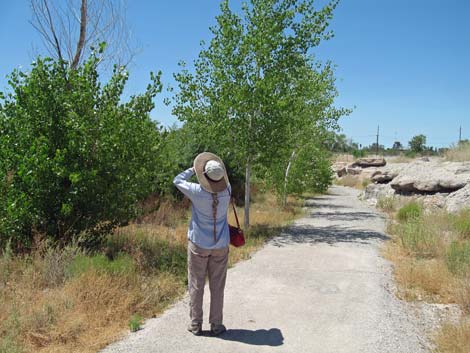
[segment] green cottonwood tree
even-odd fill
[[[286,98],[288,103],[285,112],[288,116],[281,146],[278,150],[278,159],[270,157],[268,173],[275,188],[285,204],[288,193],[301,193],[306,191],[319,192],[324,191],[331,181],[331,169],[329,165],[329,154],[324,143],[328,138],[332,130],[338,129],[337,120],[343,115],[349,114],[350,110],[332,106],[338,93],[335,86],[335,80],[331,63],[327,62],[323,67],[319,63],[315,63],[315,70],[310,66],[303,67],[304,73],[294,81],[290,88],[290,94]]]
[[[111,79],[103,85],[97,73],[98,57],[92,54],[89,60],[73,69],[51,59],[40,59],[33,64],[30,72],[15,71],[9,77],[10,93],[0,94],[0,245],[9,240],[18,247],[29,247],[35,233],[45,234],[61,243],[66,243],[79,234],[84,245],[94,245],[114,226],[127,222],[134,214],[136,202],[155,190],[157,183],[157,158],[160,141],[160,133],[157,124],[149,118],[149,113],[154,107],[153,98],[161,89],[160,74],[151,75],[151,82],[143,94],[133,96],[126,102],[121,102],[121,97],[127,78],[127,72],[116,67]]]
[[[243,15],[235,14],[229,7],[228,0],[223,0],[220,5],[221,13],[216,17],[217,23],[211,29],[213,37],[208,46],[203,48],[194,63],[195,69],[194,74],[184,67],[175,76],[179,89],[175,97],[174,113],[192,129],[206,145],[223,156],[237,161],[245,170],[245,227],[249,227],[250,185],[252,167],[269,160],[271,156],[277,155],[292,116],[285,111],[290,111],[290,90],[297,80],[305,74],[304,67],[314,68],[310,56],[310,50],[319,44],[321,40],[330,38],[332,34],[327,28],[337,1],[333,1],[321,9],[314,9],[313,0],[251,0],[249,4],[243,4]]]
[[[425,145],[426,143],[426,136],[421,134],[413,137],[409,142],[409,144],[410,150],[416,153],[419,153],[424,151],[426,147]]]

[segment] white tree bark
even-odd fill
[[[249,158],[247,161],[246,169],[245,182],[245,202],[244,223],[244,228],[246,229],[249,227],[250,223],[250,193],[250,187],[251,167],[251,162]]]
[[[283,206],[286,206],[287,202],[287,186],[289,173],[292,163],[295,158],[296,152],[294,149],[289,159],[289,161],[286,169],[284,183],[284,189],[283,202]]]

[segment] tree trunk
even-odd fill
[[[87,19],[87,0],[82,0],[81,5],[80,29],[80,33],[76,51],[75,54],[71,67],[72,69],[76,69],[80,61],[80,60],[85,42],[86,37]]]
[[[245,186],[245,207],[244,224],[244,228],[247,230],[250,224],[249,218],[250,206],[250,187],[251,167],[251,162],[249,158],[248,158],[246,167]]]
[[[287,203],[287,189],[288,177],[291,166],[293,161],[295,157],[296,152],[294,149],[289,159],[289,161],[286,169],[284,182],[283,199],[283,206],[285,207]]]

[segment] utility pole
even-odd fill
[[[378,124],[376,139],[376,154],[378,158],[379,150],[379,126]]]
[[[461,143],[462,139],[462,128],[460,125],[459,132],[459,145]]]

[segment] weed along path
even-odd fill
[[[415,319],[406,304],[396,299],[393,293],[390,265],[379,254],[380,244],[387,238],[384,233],[385,221],[381,216],[357,199],[357,190],[341,187],[331,187],[330,193],[307,201],[308,215],[297,221],[280,236],[272,240],[249,260],[238,264],[228,271],[225,306],[225,323],[229,331],[218,337],[212,337],[207,333],[199,338],[186,331],[188,320],[187,298],[179,302],[158,318],[148,320],[140,331],[128,335],[125,339],[105,348],[104,353],[130,352],[137,353],[163,352],[212,353],[224,352],[235,353],[249,352],[336,353],[409,353],[428,352],[428,343],[422,336]],[[205,305],[205,321],[208,315],[207,300]],[[207,286],[205,300],[210,296]],[[208,330],[207,321],[203,329]]]

